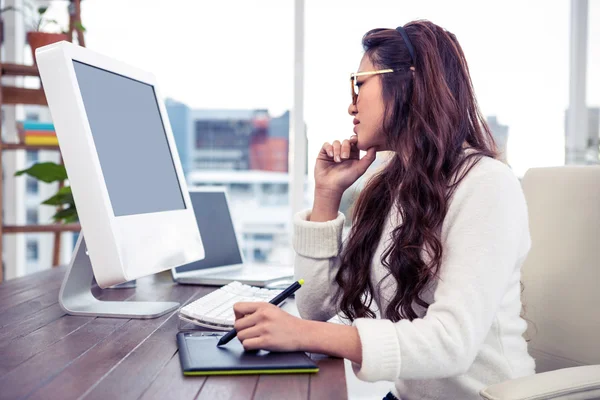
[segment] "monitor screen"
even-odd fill
[[[177,273],[229,265],[241,264],[242,260],[234,228],[224,192],[197,192],[191,191],[190,197],[200,232],[203,232],[202,237],[203,244],[205,251],[205,259],[190,263],[176,268]]]
[[[73,61],[77,80],[112,207],[115,216],[123,216],[186,209],[185,204],[153,86],[148,84],[77,61]]]

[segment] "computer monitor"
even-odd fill
[[[61,288],[59,301],[64,310],[70,314],[136,318],[156,317],[178,307],[179,303],[119,302],[98,301],[91,293],[92,270],[98,286],[105,288],[204,258],[204,249],[165,107],[154,76],[150,73],[68,42],[61,42],[37,49],[36,58],[42,83],[55,128],[82,229],[69,269]]]

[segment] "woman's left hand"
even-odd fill
[[[233,305],[236,320],[234,326],[237,332],[237,337],[242,344],[245,350],[294,351],[301,350],[301,335],[303,334],[301,326],[304,321],[282,310],[278,307],[272,304],[264,302],[240,302]]]

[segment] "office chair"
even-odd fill
[[[479,394],[486,399],[600,399],[600,166],[565,166],[548,168],[535,168],[528,170],[521,181],[528,207],[532,247],[522,268],[522,281],[524,285],[522,300],[525,306],[525,318],[529,320],[525,338],[529,340],[529,352],[536,361],[536,374],[499,383],[483,389]]]

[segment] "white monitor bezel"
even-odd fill
[[[106,287],[155,273],[204,258],[204,251],[176,146],[163,99],[154,75],[148,72],[68,42],[59,42],[36,50],[36,57],[39,71],[69,178],[95,276],[100,287]],[[153,87],[185,206],[185,210],[177,210],[115,217],[113,211],[73,65],[74,60],[145,83]]]

